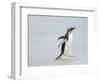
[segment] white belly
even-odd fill
[[[68,54],[70,51],[72,43],[73,37],[71,33],[69,36],[69,40],[68,41],[66,40],[65,48],[64,53],[64,54]]]
[[[62,59],[69,59],[69,58],[71,55],[71,48],[73,37],[71,33],[69,36],[69,40],[67,41],[66,39],[65,43],[66,41],[64,53],[63,54],[61,58]]]

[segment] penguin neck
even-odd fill
[[[71,32],[68,37],[70,41],[73,37],[72,33]]]
[[[72,36],[72,33],[69,33],[68,37]]]
[[[72,38],[72,33],[71,32],[67,32],[67,34],[65,36],[67,40],[68,41],[71,36]]]

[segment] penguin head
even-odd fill
[[[69,28],[68,29],[69,34],[70,33],[75,29],[77,28],[75,27],[71,27]]]
[[[71,27],[70,29],[71,31],[75,29],[77,27]]]

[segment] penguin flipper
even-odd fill
[[[60,39],[64,39],[64,36],[62,36],[57,39],[59,40]]]
[[[63,55],[65,47],[65,41],[62,45],[61,50],[61,54],[55,59],[57,60],[58,59]]]

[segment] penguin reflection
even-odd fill
[[[73,37],[72,32],[76,27],[70,27],[69,29],[68,27],[66,34],[65,35],[58,38],[58,40],[63,39],[63,40],[58,46],[58,48],[61,44],[61,51],[60,55],[56,58],[56,60],[60,58],[62,59],[66,59],[70,57],[71,57],[71,53],[70,49],[72,44]]]

